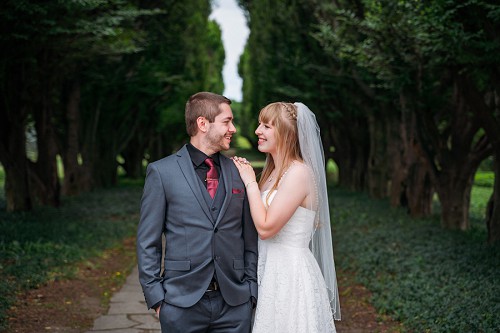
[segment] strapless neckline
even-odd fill
[[[317,212],[311,209],[306,208],[302,206],[298,206],[297,210],[298,209],[303,209],[303,210],[311,212],[315,214]],[[271,189],[264,190],[266,191],[261,192],[261,198],[264,200],[266,196],[266,192],[267,193],[271,191]],[[278,190],[276,189],[272,191],[275,193],[271,195],[270,200],[271,202],[273,199],[273,197],[275,194]],[[265,201],[264,202],[265,204]]]

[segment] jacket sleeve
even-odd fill
[[[140,220],[137,232],[137,258],[138,262],[139,278],[148,308],[148,309],[164,299],[165,293],[162,284],[161,268],[162,250],[162,237],[167,206],[166,202],[164,189],[159,171],[155,164],[150,164],[147,168],[146,178],[141,203]]]
[[[258,295],[257,276],[258,245],[258,235],[251,217],[250,209],[248,199],[245,193],[243,212],[243,227],[245,252],[245,272],[246,278],[250,288],[251,296],[257,299]]]

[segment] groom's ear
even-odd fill
[[[208,125],[209,121],[204,117],[200,116],[201,117],[198,117],[196,121],[197,121],[198,130],[204,133],[206,133],[208,130]]]

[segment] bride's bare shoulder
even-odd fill
[[[295,159],[292,163],[290,168],[293,169],[298,170],[295,172],[301,172],[306,173],[310,172],[310,167],[305,164],[304,162],[296,160]]]
[[[283,178],[287,178],[292,180],[294,182],[301,182],[309,180],[310,176],[310,169],[307,165],[300,161],[293,161],[292,163],[286,172]]]

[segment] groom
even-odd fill
[[[186,129],[191,141],[174,154],[148,165],[141,206],[141,216],[137,234],[137,255],[140,280],[148,308],[154,308],[159,317],[163,333],[212,332],[250,332],[252,307],[257,300],[257,234],[251,218],[244,185],[233,162],[219,152],[229,149],[232,136],[236,131],[234,126],[230,100],[223,96],[207,92],[200,92],[190,97],[185,108]],[[162,247],[162,234],[166,239],[164,253]],[[164,257],[164,272],[161,272],[162,253]]]

